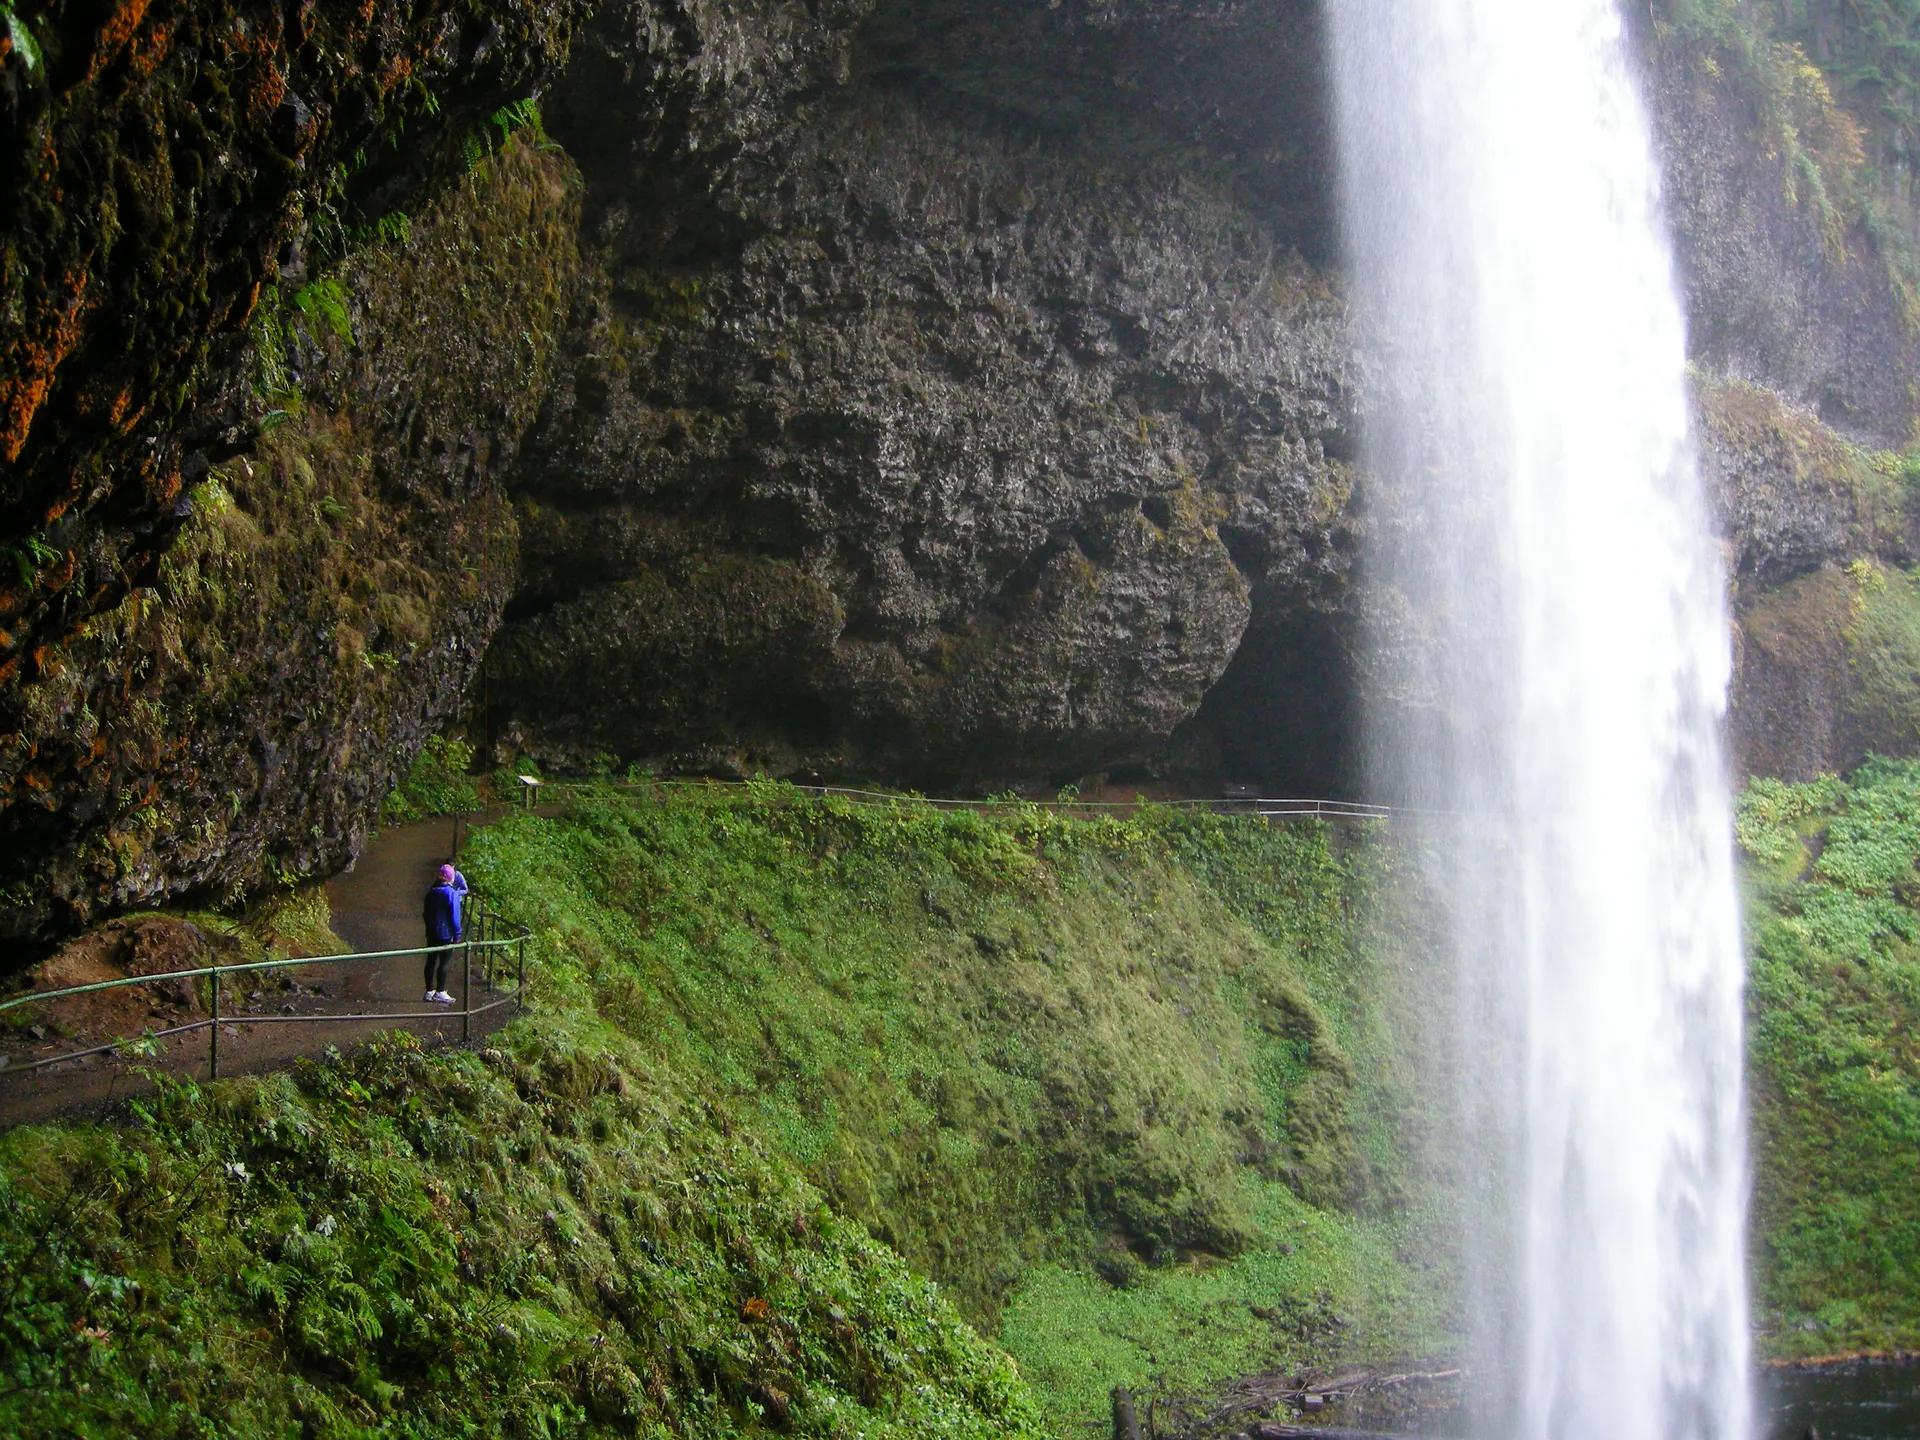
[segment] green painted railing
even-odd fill
[[[1386,819],[1454,816],[1456,812],[1330,799],[1262,797],[1249,788],[1245,793],[1206,798],[1186,798],[1149,802],[1161,808],[1278,818]],[[840,786],[787,782],[794,794],[807,799],[844,798],[858,803],[953,809],[1001,810],[1029,805],[1070,812],[1138,809],[1141,800],[1100,800],[1075,796],[1056,798],[950,798]],[[713,778],[576,781],[524,778],[515,804],[531,809],[542,790],[550,788],[556,803],[573,794],[590,794],[597,789],[621,793],[654,791],[707,792],[730,795],[750,788],[754,782]]]
[[[126,1045],[207,1031],[209,1078],[218,1078],[221,1027],[460,1020],[462,1041],[471,1038],[473,1018],[518,1002],[524,987],[527,928],[489,911],[478,894],[470,896],[465,936],[452,946],[427,945],[393,950],[266,960],[125,977],[49,991],[35,991],[0,1001],[0,1013],[92,993],[208,979],[208,1014],[183,1024],[118,1036],[103,1043],[0,1067],[0,1077],[21,1074],[92,1055],[122,1051]],[[221,1011],[222,985],[229,976],[316,966],[353,966],[423,956],[442,949],[457,950],[461,990],[457,1009],[260,1015],[242,1010]],[[499,985],[510,968],[513,988],[502,992]],[[476,1005],[476,981],[487,998]]]

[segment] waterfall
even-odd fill
[[[1465,1090],[1459,1158],[1486,1183],[1466,1204],[1485,1436],[1585,1440],[1749,1435],[1740,946],[1720,727],[1730,663],[1723,574],[1691,448],[1683,332],[1650,137],[1623,19],[1609,0],[1340,0],[1327,7],[1341,150],[1345,237],[1364,367],[1370,749],[1380,791],[1449,813],[1434,849],[1446,857]]]

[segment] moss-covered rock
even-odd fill
[[[384,796],[425,739],[457,706],[513,582],[516,542],[511,509],[488,479],[510,456],[535,407],[575,269],[575,198],[565,162],[518,142],[461,181],[414,224],[409,239],[383,242],[337,270],[338,332],[279,296],[253,403],[273,426],[247,453],[217,465],[192,492],[177,538],[154,579],[42,654],[36,679],[14,690],[13,732],[0,737],[0,896],[5,934],[51,934],[123,908],[191,892],[225,894],[338,869],[352,857]]]
[[[1920,751],[1920,574],[1861,557],[1846,566],[1823,569],[1756,596],[1741,611],[1734,700],[1740,758],[1748,773],[1804,781],[1850,768],[1870,754],[1910,755]]]
[[[38,54],[10,45],[0,58],[0,191],[9,197],[0,225],[0,539],[20,561],[0,578],[0,683],[9,697],[39,678],[46,649],[151,577],[156,558],[181,517],[181,492],[247,441],[245,417],[235,405],[245,330],[278,264],[312,254],[336,259],[368,225],[457,168],[464,133],[563,59],[582,5],[461,0],[413,5],[174,3],[25,0],[8,8]]]
[[[1810,412],[1753,383],[1703,381],[1698,389],[1707,474],[1727,529],[1737,641],[1731,717],[1737,762],[1746,773],[1804,780],[1854,766],[1869,752],[1905,754],[1920,744],[1920,685],[1915,685],[1911,569],[1920,550],[1920,496],[1910,458],[1853,444]]]
[[[1862,143],[1878,118],[1871,107],[1851,109],[1838,101],[1820,61],[1796,44],[1794,8],[1776,4],[1736,5],[1717,0],[1660,0],[1649,8],[1645,33],[1650,90],[1688,316],[1691,357],[1708,372],[1767,385],[1857,442],[1904,448],[1915,436],[1915,385],[1920,382],[1920,309],[1915,303],[1916,220],[1911,208],[1911,180]]]

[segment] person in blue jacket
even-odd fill
[[[450,863],[439,866],[438,882],[426,892],[423,915],[428,945],[425,964],[425,1002],[451,1005],[455,998],[444,988],[453,947],[463,939],[463,903],[468,887],[463,875]]]

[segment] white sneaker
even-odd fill
[[[423,1003],[437,1003],[438,997],[438,992],[429,990],[424,994]]]
[[[436,993],[436,998],[439,1003],[450,1005],[456,1003],[455,998],[450,993],[443,990]]]

